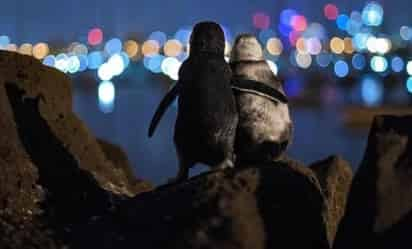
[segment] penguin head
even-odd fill
[[[258,41],[255,36],[245,33],[247,34],[242,34],[238,36],[237,37],[234,44],[232,50],[230,62],[242,61],[260,61],[264,60],[263,51],[262,47]]]
[[[195,54],[199,52],[209,52],[218,54],[224,56],[225,44],[225,38],[224,33],[222,29],[219,24],[209,21],[201,22],[197,23],[193,29],[190,39],[190,54]]]

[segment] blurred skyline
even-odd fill
[[[109,37],[114,35],[122,37],[130,33],[139,33],[146,36],[157,29],[167,33],[172,33],[182,26],[187,25],[192,25],[198,21],[207,19],[216,21],[230,28],[235,33],[253,30],[252,21],[252,15],[259,11],[264,11],[271,16],[271,26],[275,26],[278,22],[278,18],[282,9],[289,8],[295,9],[303,14],[312,22],[326,23],[325,17],[321,14],[326,3],[336,4],[340,12],[349,14],[353,10],[361,11],[366,1],[360,1],[350,0],[346,1],[304,0],[297,1],[289,0],[239,0],[235,2],[231,1],[212,0],[206,1],[191,1],[187,0],[169,1],[152,0],[148,1],[112,0],[75,0],[67,1],[45,0],[36,1],[22,0],[14,0],[12,1],[2,1],[0,11],[0,34],[9,35],[12,40],[19,42],[58,41],[71,41],[85,38],[87,31],[94,27],[101,27]],[[407,0],[394,0],[392,1],[376,1],[383,5],[385,12],[384,29],[390,33],[399,33],[399,28],[403,25],[411,25],[409,14],[412,9]]]

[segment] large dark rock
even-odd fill
[[[325,225],[322,216],[323,198],[319,189],[303,171],[291,167],[286,163],[279,162],[269,165],[253,165],[247,168],[208,173],[189,180],[185,183],[175,186],[164,186],[152,192],[143,193],[128,203],[125,209],[120,212],[127,217],[130,223],[127,227],[135,228],[124,233],[126,237],[139,237],[139,248],[258,248],[328,248]]]
[[[102,187],[112,192],[132,196],[141,191],[136,189],[135,185],[130,186],[127,171],[121,170],[114,165],[112,161],[108,160],[96,139],[81,120],[72,112],[72,100],[71,81],[66,75],[52,68],[47,67],[43,65],[37,60],[31,57],[3,51],[0,51],[0,91],[1,101],[0,112],[0,124],[6,127],[1,130],[2,137],[2,141],[7,141],[1,146],[10,149],[10,143],[14,143],[20,139],[17,136],[16,129],[21,125],[12,115],[16,115],[14,107],[10,105],[11,98],[20,97],[24,104],[26,99],[28,104],[32,100],[36,100],[35,105],[38,105],[38,111],[41,117],[47,124],[48,128],[56,137],[68,152],[75,158],[78,163],[79,167],[91,172]],[[6,92],[6,86],[15,87],[18,93],[15,97]],[[16,146],[21,148],[19,153],[25,154],[24,149],[20,146]],[[21,121],[30,123],[29,118]]]
[[[324,211],[324,218],[326,219],[328,239],[331,246],[335,238],[338,225],[345,212],[346,202],[353,176],[352,169],[348,162],[338,156],[331,156],[323,160],[313,163],[310,167],[316,174],[321,186],[324,195],[326,199],[326,207]]]
[[[353,180],[349,196],[345,215],[339,227],[334,247],[338,249],[357,248],[412,248],[412,243],[410,232],[412,228],[412,176],[411,172],[412,146],[412,116],[377,116],[374,121],[370,131],[368,143],[363,160]]]
[[[107,213],[113,205],[114,201],[124,195],[132,196],[139,192],[147,190],[147,186],[140,190],[130,183],[126,172],[119,170],[107,159],[100,146],[85,126],[72,111],[71,81],[65,75],[54,69],[46,67],[31,57],[0,51],[0,248],[52,248],[72,240],[74,229],[77,235],[88,228],[89,220]]]

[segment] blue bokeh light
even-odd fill
[[[361,30],[362,24],[356,22],[351,19],[350,19],[347,24],[347,27],[346,31],[351,35],[355,35]]]
[[[405,65],[404,61],[403,60],[403,59],[398,56],[396,56],[392,58],[391,63],[391,67],[394,72],[398,72],[398,73],[402,71],[404,69]]]
[[[366,64],[366,59],[364,55],[357,53],[352,58],[352,64],[355,69],[359,70],[363,70],[365,68]]]
[[[54,67],[55,66],[55,62],[56,60],[55,56],[51,55],[46,56],[43,60],[43,64],[50,67]]]
[[[364,8],[362,12],[362,19],[365,25],[372,26],[378,26],[382,24],[383,20],[383,16],[384,12],[382,7],[379,3],[375,2],[369,2]]]
[[[292,32],[292,28],[290,26],[280,23],[278,26],[278,30],[281,35],[285,37],[288,37],[291,32]]]
[[[160,73],[162,72],[162,68],[161,67],[162,63],[165,58],[163,55],[157,55],[150,57],[146,57],[144,60],[144,66],[149,70],[154,73]]]
[[[106,52],[110,55],[117,54],[115,53],[120,53],[122,50],[122,42],[121,40],[117,38],[112,38],[114,39],[110,39],[105,45],[105,48],[104,48]]]
[[[332,59],[332,55],[328,53],[323,52],[323,53],[318,54],[316,57],[317,64],[321,67],[327,67],[330,63]]]
[[[361,82],[361,95],[364,102],[367,106],[375,106],[381,103],[383,96],[383,89],[382,82],[377,78],[369,75],[365,75]]]
[[[167,40],[167,36],[164,32],[160,31],[156,31],[154,32],[153,32],[149,35],[148,40],[153,40],[157,41],[160,47],[161,47],[165,44]]]
[[[409,77],[407,80],[406,85],[407,91],[410,93],[412,93],[412,77]]]
[[[349,20],[349,17],[347,15],[343,14],[342,14],[338,16],[336,20],[337,27],[341,30],[345,31],[347,29],[347,25]]]
[[[88,56],[88,68],[92,70],[96,70],[97,69],[102,65],[104,61],[103,54],[99,51],[93,51],[95,52],[91,52]]]
[[[7,36],[3,35],[1,36],[0,37],[0,48],[5,48],[8,44],[9,46],[10,41],[10,38]]]
[[[120,55],[122,57],[123,61],[124,68],[126,68],[130,65],[130,61],[129,57],[125,52],[121,52]]]
[[[357,51],[362,51],[367,49],[367,41],[370,36],[370,34],[368,33],[358,33],[353,37],[352,41],[354,46]]]
[[[291,64],[292,65],[296,67],[298,66],[296,59],[296,55],[297,53],[295,49],[294,51],[292,51],[289,55],[289,61]]]
[[[189,55],[187,52],[183,52],[176,57],[180,62],[181,60],[181,62],[187,59]]]
[[[284,9],[280,14],[280,23],[286,25],[286,26],[290,26],[291,24],[292,17],[297,15],[297,11],[296,11],[292,9]]]
[[[82,72],[86,70],[87,70],[88,66],[88,57],[85,55],[79,55],[78,58],[80,63],[79,70],[77,71]]]
[[[175,39],[180,41],[184,45],[189,43],[192,30],[190,27],[185,27],[187,28],[182,28],[177,31],[174,36]]]
[[[407,26],[402,26],[400,29],[400,35],[403,40],[407,41],[412,40],[412,28]]]
[[[339,60],[335,62],[334,69],[335,73],[338,77],[342,78],[347,76],[349,72],[349,68],[348,64],[344,61],[343,60]]]

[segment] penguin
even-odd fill
[[[203,163],[214,169],[221,169],[234,167],[234,147],[235,135],[238,119],[235,98],[231,86],[232,73],[229,65],[224,58],[225,38],[222,28],[215,22],[198,22],[194,27],[190,39],[190,50],[189,57],[183,62],[178,74],[179,78],[177,82],[160,102],[151,122],[148,135],[152,136],[163,114],[178,95],[178,110],[174,132],[174,139],[179,165],[177,177],[169,182],[176,183],[181,182],[188,178],[189,169],[197,163]]]
[[[292,139],[293,125],[290,117],[287,98],[282,87],[282,83],[272,71],[264,57],[262,47],[254,35],[248,34],[241,34],[236,39],[231,53],[230,64],[233,73],[232,80],[232,85],[236,100],[239,114],[239,118],[235,143],[235,152],[238,164],[245,163],[270,162],[281,160]]]

